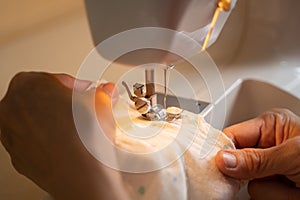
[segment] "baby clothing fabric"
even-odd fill
[[[234,145],[230,139],[220,131],[210,126],[201,115],[197,115],[187,111],[183,111],[181,118],[173,122],[159,121],[148,121],[140,117],[140,116],[133,107],[127,105],[129,103],[121,99],[114,109],[114,115],[117,125],[115,139],[115,144],[118,149],[125,152],[127,156],[116,156],[121,169],[133,169],[122,172],[124,186],[132,199],[143,200],[166,200],[170,199],[175,200],[212,199],[234,199],[240,188],[240,182],[225,176],[218,170],[214,158],[217,152],[222,149],[235,149]]]

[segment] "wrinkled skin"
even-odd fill
[[[248,191],[253,199],[300,199],[300,118],[290,111],[285,109],[274,109],[264,113],[258,117],[232,126],[223,130],[234,142],[238,150],[229,150],[221,151],[217,154],[216,159],[217,165],[222,172],[227,175],[239,179],[250,179],[248,187]],[[234,156],[236,163],[229,165],[225,158],[226,154]]]
[[[18,172],[29,178],[42,188],[48,192],[56,199],[121,199],[127,199],[121,182],[119,173],[103,165],[95,159],[91,155],[82,144],[79,138],[74,124],[72,112],[72,95],[75,79],[70,76],[62,74],[34,73],[33,72],[27,73],[23,72],[16,75],[11,82],[6,95],[0,103],[0,116],[1,142],[10,155],[13,165]],[[114,128],[114,122],[111,113],[111,98],[115,99],[114,86],[112,83],[101,85],[96,89],[95,101],[98,112],[97,113],[98,119],[104,126],[108,133]],[[91,83],[88,81],[79,81],[75,91],[84,94],[86,89]],[[112,178],[115,182],[110,182]]]

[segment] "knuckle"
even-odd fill
[[[281,114],[288,114],[292,112],[288,109],[286,108],[273,108],[265,112],[269,113],[268,112],[272,113]]]
[[[289,109],[283,108],[275,108],[270,110],[269,110],[263,113],[261,116],[263,118],[267,121],[275,123],[281,123],[283,125],[290,117],[294,115]]]
[[[38,78],[40,73],[34,72],[18,72],[12,79],[9,84],[7,92],[1,103],[3,103],[7,105],[13,105],[18,102],[23,101],[25,100],[28,95],[28,91],[33,91],[34,87],[35,87],[39,84],[36,84]]]
[[[20,72],[14,76],[10,82],[8,88],[7,92],[3,100],[3,102],[9,102],[13,100],[11,99],[16,99],[20,97],[18,95],[19,93],[15,91],[19,91],[25,86],[27,77],[27,73],[25,72]]]
[[[10,88],[15,88],[15,87],[19,88],[19,87],[23,88],[25,85],[25,87],[32,84],[30,83],[34,83],[43,73],[33,72],[19,72],[13,77],[10,83]]]
[[[28,72],[20,72],[16,74],[12,79],[10,83],[10,87],[18,86],[19,85],[23,83],[24,79],[26,79],[28,76]]]
[[[287,113],[291,112],[289,109],[285,108],[273,108],[272,110],[277,113]]]

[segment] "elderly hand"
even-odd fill
[[[219,152],[216,157],[216,162],[219,169],[225,174],[232,177],[240,179],[253,179],[249,183],[248,188],[248,192],[253,199],[300,199],[300,118],[288,110],[282,109],[275,109],[266,112],[254,119],[234,125],[228,128],[224,129],[224,133],[232,139],[239,150],[224,150]]]
[[[56,199],[118,199],[117,195],[122,195],[123,188],[119,183],[120,177],[119,173],[103,165],[91,156],[81,142],[78,135],[74,124],[72,112],[72,95],[75,79],[70,76],[61,74],[33,73],[20,73],[13,78],[10,84],[7,94],[0,103],[0,116],[1,142],[9,153],[13,164],[17,171],[29,178],[52,195]],[[114,85],[110,83],[97,87],[95,100],[100,120],[108,127],[114,127],[111,112],[111,97],[113,94]],[[78,80],[77,86],[74,90],[74,92],[84,93],[85,90],[92,82]],[[111,190],[118,190],[117,194]],[[126,198],[124,193],[122,199]],[[114,178],[114,182],[110,181]]]

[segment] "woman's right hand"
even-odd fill
[[[216,162],[219,169],[226,175],[239,179],[249,179],[251,180],[248,186],[248,191],[253,199],[300,199],[300,118],[290,111],[285,109],[274,109],[264,113],[258,117],[226,128],[224,131],[234,142],[238,150],[224,150],[219,152],[216,157]],[[279,178],[275,175],[281,175]]]

